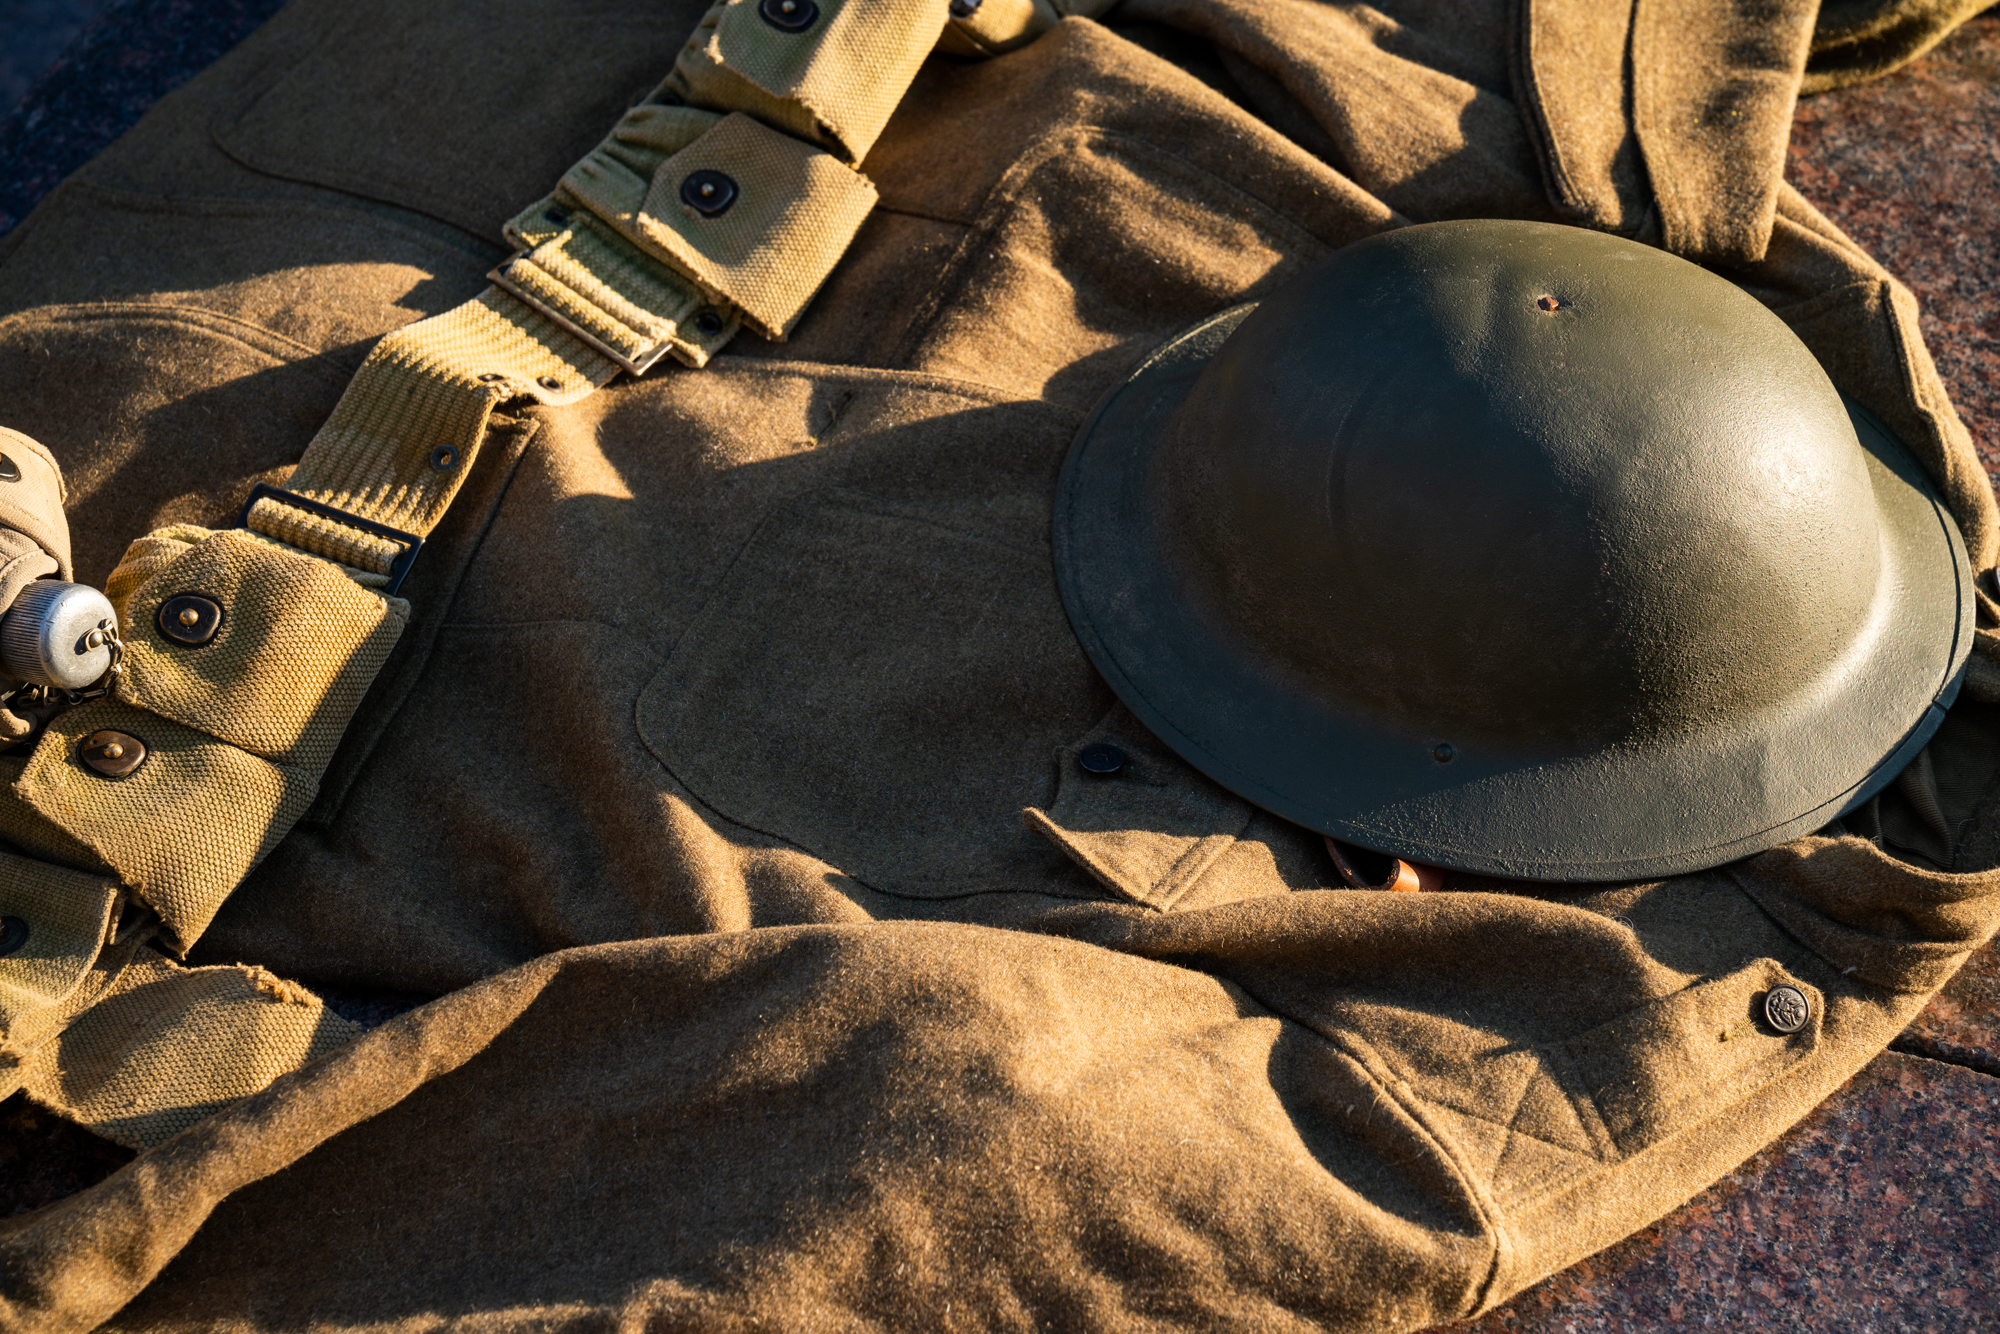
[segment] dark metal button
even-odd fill
[[[761,0],[759,7],[760,16],[773,27],[788,32],[800,32],[812,26],[819,16],[819,10],[813,0]]]
[[[11,955],[22,947],[29,938],[29,927],[25,920],[14,916],[0,916],[0,957]]]
[[[171,642],[186,647],[197,647],[209,643],[215,636],[223,620],[223,608],[213,600],[197,594],[180,594],[165,600],[156,614],[156,626],[162,636]]]
[[[720,313],[712,309],[703,309],[695,315],[694,323],[696,330],[704,336],[712,336],[719,333],[724,326],[724,319]]]
[[[1096,743],[1082,749],[1078,757],[1079,766],[1086,772],[1098,776],[1111,776],[1120,772],[1127,764],[1127,756],[1121,748],[1109,743]]]
[[[732,178],[719,171],[704,169],[690,173],[683,181],[680,191],[682,201],[704,217],[716,217],[727,211],[737,199],[738,187]]]
[[[10,457],[0,452],[0,482],[11,482],[18,481],[21,475],[17,464]]]
[[[1765,995],[1763,1009],[1766,1020],[1777,1032],[1787,1034],[1798,1031],[1809,1021],[1811,1014],[1810,1002],[1801,989],[1788,985],[1778,985]]]
[[[145,744],[137,738],[115,730],[102,730],[92,734],[83,741],[79,754],[84,765],[103,776],[117,778],[127,776],[141,766],[148,754]]]

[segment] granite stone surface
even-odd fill
[[[1885,1054],[1785,1137],[1660,1223],[1520,1295],[1484,1318],[1447,1327],[1457,1334],[1645,1334],[1692,1329],[1754,1329],[1819,1334],[1891,1334],[2000,1328],[2000,949],[1982,950]],[[1788,172],[1802,193],[1910,285],[1924,305],[1924,334],[1990,471],[2000,476],[2000,12],[1971,22],[1921,61],[1883,80],[1801,103]],[[0,233],[162,96],[239,41],[278,8],[280,0],[0,0],[0,27],[13,51],[26,22],[71,23],[94,2],[104,9],[0,126]],[[70,1195],[116,1170],[131,1154],[31,1108],[18,1096],[0,1102],[0,1218]],[[342,990],[326,997],[335,1010],[372,1027],[408,1009],[418,998]],[[6,81],[30,56],[0,66],[0,110],[13,104]]]
[[[1810,1334],[1894,1334],[1991,1329],[2000,1324],[2000,1080],[1961,1067],[1892,1052],[1880,1057],[1798,1127],[1668,1218],[1529,1290],[1483,1318],[1444,1327],[1454,1334],[1645,1334],[1699,1330]]]
[[[282,0],[113,0],[34,81],[27,101],[0,121],[0,235],[12,229],[44,194],[130,127],[147,108],[233,47],[282,6]],[[38,8],[56,14],[63,6],[21,6],[21,19],[29,19]],[[16,31],[7,31],[6,42],[14,43]]]
[[[0,0],[0,115],[11,111],[25,100],[42,74],[104,7],[105,0]]]
[[[1877,82],[1802,100],[1795,119],[1787,176],[1801,193],[1910,287],[1923,305],[1922,330],[1961,416],[1973,434],[1990,474],[2000,475],[2000,11],[1991,11],[1967,23],[1921,59]]]
[[[2000,944],[1990,944],[1974,955],[1892,1046],[1896,1050],[1962,1065],[1990,1076],[2000,1077]]]

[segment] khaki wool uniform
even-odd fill
[[[2000,539],[1989,485],[1920,341],[1912,297],[1780,179],[1794,95],[1888,69],[1949,29],[1950,5],[1814,7],[1641,0],[1626,13],[1580,0],[1132,0],[989,60],[931,58],[861,166],[880,198],[787,341],[741,332],[699,370],[670,360],[570,404],[505,406],[395,603],[300,575],[295,596],[358,618],[354,654],[388,653],[345,733],[301,723],[316,756],[274,763],[288,835],[245,844],[222,777],[183,777],[184,802],[95,843],[66,835],[69,805],[115,789],[26,756],[0,756],[13,847],[93,893],[122,879],[167,926],[128,938],[113,889],[79,928],[104,956],[70,999],[15,1025],[0,1068],[38,1100],[145,1152],[101,1185],[0,1225],[0,1329],[1414,1329],[1479,1311],[1661,1216],[1774,1139],[1884,1048],[2000,920],[2000,677],[1983,627],[1962,698],[1910,778],[1827,834],[1665,883],[1555,888],[1451,875],[1439,894],[1345,891],[1318,835],[1256,810],[1180,761],[1118,706],[1069,631],[1050,564],[1056,472],[1092,405],[1166,338],[1354,241],[1415,220],[1518,217],[1616,230],[1708,265],[1766,301],[1930,470],[1984,572]],[[230,529],[255,484],[282,485],[378,338],[476,297],[505,253],[500,226],[547,191],[672,64],[703,3],[299,0],[52,195],[0,248],[0,420],[43,441],[65,469],[77,575],[128,601],[128,640],[170,562],[216,551],[204,589],[262,576]],[[206,989],[185,1022],[261,1004],[269,1067],[240,1071],[245,1045],[162,1036],[135,998],[152,986]],[[256,867],[207,922],[146,858],[209,846]],[[319,1005],[316,982],[441,996],[365,1036]],[[1810,1020],[1788,1035],[1759,1022],[1758,999],[1783,982],[1808,996]],[[259,718],[286,701],[282,654],[251,672]],[[132,709],[168,773],[194,743]],[[1108,740],[1128,757],[1115,777],[1084,773],[1077,752]]]

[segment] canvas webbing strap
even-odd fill
[[[127,1145],[147,1147],[341,1043],[357,1031],[302,989],[250,968],[184,969],[146,942],[183,953],[202,934],[228,894],[294,824],[410,613],[395,592],[472,467],[499,405],[566,405],[667,356],[698,368],[743,327],[777,340],[789,332],[874,205],[874,189],[856,169],[947,24],[946,0],[723,0],[705,17],[665,82],[545,197],[506,225],[518,252],[494,271],[494,286],[461,307],[390,333],[378,343],[283,488],[257,487],[234,531],[172,526],[134,542],[107,585],[127,646],[126,668],[115,693],[61,713],[29,754],[0,754],[0,837],[20,854],[0,851],[0,931],[24,933],[0,958],[0,1095],[23,1086],[41,1103]],[[978,55],[1019,43],[1060,17],[1045,0],[957,0],[948,48]]]
[[[248,530],[346,566],[365,585],[387,587],[402,558],[414,558],[416,543],[434,529],[468,473],[497,404],[526,396],[548,404],[570,403],[588,395],[615,375],[619,368],[548,317],[496,288],[457,308],[394,331],[377,344],[285,486],[254,495],[244,517]]]

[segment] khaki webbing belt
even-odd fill
[[[554,406],[580,400],[610,380],[620,368],[570,330],[506,292],[491,289],[456,309],[395,331],[379,341],[284,487],[256,497],[244,517],[249,531],[345,566],[359,583],[386,588],[393,567],[411,543],[432,532],[469,472],[494,409],[500,402],[528,397]],[[328,509],[407,535],[401,540],[327,516]],[[287,503],[286,492],[315,503],[316,509]]]
[[[61,713],[28,754],[0,754],[0,863],[0,928],[26,931],[25,943],[0,959],[0,1097],[24,1086],[36,1101],[130,1147],[148,1147],[349,1040],[359,1031],[305,990],[250,967],[186,969],[147,943],[186,953],[230,893],[305,811],[344,731],[409,618],[397,588],[472,468],[497,407],[513,401],[565,406],[667,357],[699,368],[743,327],[776,341],[789,334],[873,207],[875,190],[856,169],[933,47],[968,56],[1019,46],[1069,12],[1101,12],[1112,1],[968,0],[948,0],[722,0],[704,18],[663,84],[543,198],[505,225],[517,253],[493,271],[493,286],[465,305],[390,333],[377,344],[283,488],[257,487],[236,530],[173,526],[134,541],[104,590],[118,609],[128,656],[116,692]],[[167,602],[191,593],[225,609],[196,652],[160,628]],[[124,769],[85,762],[108,733],[119,737]]]

